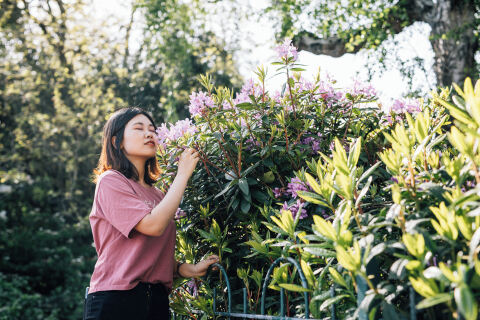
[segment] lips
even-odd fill
[[[145,143],[145,145],[148,145],[155,146],[155,143],[152,141],[148,141],[150,142]]]

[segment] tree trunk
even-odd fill
[[[432,29],[430,37],[430,41],[435,54],[434,63],[434,70],[437,80],[437,85],[442,86],[449,86],[454,82],[458,84],[462,83],[466,77],[476,78],[478,76],[475,71],[475,54],[479,47],[479,40],[474,36],[475,20],[475,6],[472,1],[441,0],[437,0],[421,19],[429,24]]]

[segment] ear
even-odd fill
[[[115,141],[116,143],[116,136],[114,136],[111,138],[111,142],[114,148],[116,148]]]

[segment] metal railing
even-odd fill
[[[206,278],[213,267],[218,268],[224,277],[227,291],[226,311],[217,311],[217,291],[215,287],[213,290],[213,316],[220,317],[229,319],[234,318],[250,319],[281,320],[305,320],[303,319],[320,320],[318,319],[310,318],[310,309],[308,292],[303,292],[304,299],[305,313],[303,318],[295,317],[285,316],[285,289],[280,288],[280,310],[279,315],[265,315],[265,301],[268,285],[271,281],[270,277],[275,267],[282,262],[291,263],[297,270],[302,283],[303,288],[308,289],[308,284],[305,276],[298,262],[292,258],[288,257],[280,257],[273,262],[268,270],[263,282],[262,289],[262,293],[260,299],[260,306],[261,314],[248,313],[247,291],[246,287],[242,289],[243,295],[243,313],[232,312],[232,293],[229,279],[226,271],[223,266],[217,263],[211,265],[207,274]],[[365,297],[367,289],[367,283],[362,277],[356,277],[357,287],[357,302],[359,307]],[[409,287],[409,310],[410,320],[416,320],[415,295],[413,288]],[[336,307],[334,303],[330,306],[330,320],[336,320]],[[358,320],[367,320],[368,318],[366,311],[360,311],[358,314]],[[173,320],[180,319],[191,318],[187,316],[177,316],[173,313]],[[335,286],[330,287],[330,297],[335,297]]]

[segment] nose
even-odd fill
[[[146,137],[153,138],[153,132],[152,132],[148,130],[146,133]]]

